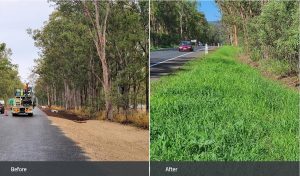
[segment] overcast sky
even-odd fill
[[[45,21],[47,21],[49,16],[54,9],[46,0],[0,0],[0,42],[7,44],[7,47],[11,48],[13,54],[11,57],[13,63],[19,65],[19,73],[21,77],[22,81],[26,80],[29,75],[34,64],[34,59],[38,58],[38,48],[35,47],[33,39],[27,34],[26,29],[30,28],[33,29],[40,29]]]

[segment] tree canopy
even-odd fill
[[[168,46],[177,45],[180,40],[190,40],[195,39],[204,43],[216,43],[221,42],[221,38],[219,38],[218,31],[218,26],[213,25],[209,25],[203,13],[199,12],[196,7],[202,2],[181,0],[182,1],[151,1],[150,23],[151,27],[151,45],[155,47],[160,46]]]
[[[10,57],[12,53],[12,51],[8,48],[7,48],[5,43],[0,43],[0,81],[1,79],[0,88],[0,99],[2,99],[2,98],[6,100],[9,98],[14,96],[15,89],[18,88],[22,88],[22,84],[18,75],[18,66],[14,64],[12,64]]]
[[[300,33],[299,28],[299,1],[275,1],[271,0],[257,1],[226,1],[216,0],[217,3],[222,13],[222,21],[227,33],[227,42],[238,46],[242,46],[245,52],[250,54],[253,60],[273,60],[279,63],[288,65],[288,67],[283,74],[288,74],[298,72],[299,44]]]
[[[40,58],[36,60],[36,65],[34,72],[39,75],[36,85],[36,94],[44,104],[64,106],[67,109],[78,109],[83,108],[89,110],[92,114],[99,111],[107,110],[107,100],[109,100],[114,111],[121,109],[126,111],[131,108],[135,109],[140,105],[146,105],[148,93],[148,51],[148,2],[136,2],[114,1],[110,2],[74,1],[54,1],[56,5],[56,9],[51,15],[48,21],[42,29],[32,30],[28,31],[34,39],[36,44],[41,50]],[[100,34],[98,28],[104,25],[106,29]],[[106,24],[103,24],[105,16],[107,11],[107,19]]]

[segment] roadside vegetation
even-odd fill
[[[18,74],[18,69],[17,71],[18,66],[12,63],[10,57],[12,53],[12,51],[8,48],[7,48],[5,43],[1,43],[0,41],[0,81],[1,79],[0,86],[0,93],[1,91],[0,99],[4,99],[6,103],[7,101],[8,103],[8,98],[12,97],[14,96],[15,88],[22,87],[23,87],[20,78]]]
[[[86,116],[90,119],[107,119],[115,121],[117,116],[124,115],[122,123],[130,123],[130,116],[139,112],[143,113],[147,113],[148,109],[148,2],[144,1],[139,2],[113,1],[54,1],[56,9],[42,28],[34,30],[30,29],[28,31],[35,41],[36,46],[40,48],[41,53],[39,58],[36,61],[36,66],[34,72],[37,76],[35,91],[40,103],[52,107],[59,107],[77,114]]]
[[[173,46],[178,46],[181,40],[193,40],[195,39],[203,43],[207,43],[211,45],[219,43],[223,40],[222,36],[220,32],[222,28],[219,28],[218,24],[211,23],[207,21],[203,13],[199,12],[196,7],[202,2],[193,0],[191,1],[150,1],[151,8],[150,15],[150,21],[151,31],[150,35],[151,49],[155,50],[155,48],[169,48]]]
[[[151,51],[156,51],[164,49],[173,48],[175,48],[179,45],[166,45],[162,46],[151,46],[150,51],[153,52]]]
[[[234,47],[225,46],[201,59],[192,61],[185,65],[182,70],[174,76],[163,77],[158,81],[151,83],[151,160],[166,161],[181,161],[185,160],[198,161],[283,161],[297,161],[299,157],[299,94],[293,89],[289,89],[276,82],[263,77],[259,71],[236,60],[241,50]]]
[[[262,68],[280,76],[297,76],[299,72],[298,66],[299,60],[299,43],[300,34],[299,27],[300,23],[299,16],[300,10],[299,12],[300,5],[298,1],[275,1],[271,0],[253,1],[226,1],[216,0],[222,14],[222,22],[224,30],[226,33],[226,37],[227,43],[243,48],[244,53],[253,61],[258,63]]]

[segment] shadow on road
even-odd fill
[[[170,75],[175,75],[175,71],[187,71],[187,69],[182,67],[183,65],[189,61],[194,59],[194,57],[181,57],[167,62],[166,63],[162,63],[158,65],[152,67],[151,70],[150,75],[151,79],[157,79],[161,77],[161,76]]]
[[[90,159],[83,150],[82,148],[77,145],[74,141],[67,137],[61,129],[56,126],[54,126],[44,113],[38,109],[35,109],[34,116],[30,117],[21,116],[13,117],[10,112],[8,116],[0,115],[0,161],[81,161],[90,160]]]

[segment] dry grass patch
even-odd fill
[[[135,126],[147,129],[149,129],[149,116],[147,112],[143,111],[132,111],[128,113],[127,114],[127,115],[123,113],[121,114],[116,114],[114,120],[114,121],[125,124],[134,124]]]
[[[65,110],[65,108],[61,106],[52,105],[50,109],[53,110],[61,111]]]
[[[148,113],[145,109],[139,110],[141,109],[137,110],[128,110],[127,112],[123,111],[122,110],[118,112],[116,110],[114,113],[114,117],[113,122],[117,122],[123,124],[131,124],[137,127],[143,128],[145,129],[149,129],[149,117]],[[78,116],[78,118],[89,119],[102,120],[106,120],[105,113],[104,111],[96,112],[93,116],[93,117],[87,112],[86,108],[82,108],[69,110],[65,110],[64,107],[58,106],[51,106],[50,110],[56,110],[61,112],[59,113],[66,112],[63,114],[71,114],[75,116]],[[51,115],[53,114],[48,114]]]

